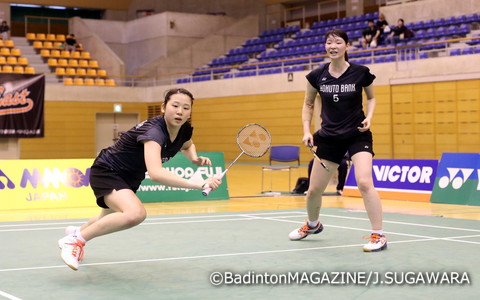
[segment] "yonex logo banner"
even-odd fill
[[[216,190],[210,193],[207,197],[203,196],[200,190],[188,190],[181,188],[174,188],[158,184],[150,180],[148,176],[142,183],[137,192],[138,197],[144,202],[163,202],[184,201],[207,200],[224,200],[229,199],[227,177],[223,177],[221,186]],[[205,179],[214,175],[219,175],[224,171],[225,167],[224,157],[222,152],[199,152],[198,155],[210,158],[213,166],[204,166],[198,167],[194,165],[181,153],[179,153],[167,162],[163,164],[164,168],[180,177],[187,179],[191,178],[196,171]]]
[[[428,202],[433,188],[436,172],[438,165],[438,160],[424,160],[402,159],[374,159],[373,164],[372,173],[375,187],[382,198],[417,201]],[[352,166],[344,188],[344,195],[349,196],[360,196],[354,174],[354,166]]]
[[[436,176],[434,188],[431,197],[431,202],[438,203],[463,204],[468,205],[476,205],[480,206],[480,153],[443,153],[440,163],[439,169]]]

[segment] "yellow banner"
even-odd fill
[[[91,207],[96,205],[96,200],[90,185],[89,178],[90,168],[94,159],[66,159],[64,160],[0,160],[0,210],[15,209],[53,208],[78,207]]]

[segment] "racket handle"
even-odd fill
[[[211,191],[212,190],[208,184],[206,184],[206,188],[202,191],[202,195],[204,196],[208,196],[208,195]]]
[[[212,190],[212,188],[207,184],[206,183],[206,187],[207,188],[203,189],[202,194],[204,196],[208,196],[209,194]],[[228,170],[228,168],[223,172],[222,172],[218,178],[220,179],[224,177],[224,176]]]

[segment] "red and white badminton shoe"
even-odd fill
[[[77,237],[77,233],[79,232],[80,228],[81,227],[73,226],[67,226],[65,229],[65,235],[74,235],[72,236]],[[84,252],[82,252],[82,254],[79,258],[80,263],[82,261],[84,256]]]
[[[61,257],[64,262],[72,269],[76,271],[79,267],[79,262],[83,257],[84,253],[84,249],[85,243],[77,239],[72,235],[68,235],[58,241],[59,248],[61,249]]]
[[[364,237],[370,241],[368,243],[364,245],[363,250],[365,252],[376,252],[387,249],[387,240],[385,235],[381,235],[376,233],[373,233],[369,236]]]
[[[301,227],[298,229],[293,230],[289,235],[290,240],[300,240],[306,237],[310,234],[317,234],[323,231],[323,225],[319,222],[317,226],[313,228],[309,227],[308,223],[309,222],[305,221],[305,225]]]

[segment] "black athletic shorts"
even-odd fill
[[[112,169],[106,166],[102,165],[95,164],[91,167],[90,174],[90,185],[93,190],[95,195],[97,199],[97,205],[103,208],[108,209],[109,207],[105,204],[104,197],[109,194],[114,190],[130,189],[134,192],[136,192],[139,186],[139,184],[135,186],[130,185]]]
[[[335,163],[340,164],[345,155],[348,150],[350,157],[359,152],[370,152],[374,157],[373,146],[373,140],[371,130],[363,132],[353,137],[345,139],[340,139],[328,137],[324,137],[320,136],[317,131],[313,136],[314,138],[314,145],[317,146],[316,154],[321,158]]]

